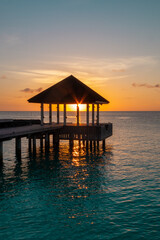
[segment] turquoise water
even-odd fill
[[[14,140],[5,142],[4,147],[4,162],[3,166],[0,170],[0,239],[10,240],[49,239],[72,239],[91,240],[96,239],[160,239],[160,123],[160,112],[103,112],[101,115],[101,122],[112,122],[114,127],[113,136],[106,140],[106,148],[104,153],[100,143],[100,149],[98,150],[86,153],[84,146],[75,141],[73,152],[69,151],[68,141],[62,141],[58,153],[53,150],[52,143],[48,155],[41,154],[40,150],[37,146],[37,157],[29,156],[27,145],[27,140],[23,138],[22,147],[22,158],[21,163],[15,159]],[[34,112],[0,112],[0,118],[38,118],[40,113]],[[69,113],[68,120],[73,122],[75,118],[74,113]],[[84,116],[82,112],[81,119],[84,122]]]

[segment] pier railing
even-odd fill
[[[87,126],[85,125],[75,126],[71,125],[67,125],[60,129],[59,136],[60,139],[64,139],[68,140],[72,139],[73,140],[84,140],[99,141],[103,140],[111,136],[112,134],[112,123],[106,123],[108,124],[91,125]]]

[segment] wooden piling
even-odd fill
[[[33,153],[35,156],[36,152],[36,136],[34,134],[33,139]]]
[[[40,149],[42,153],[43,151],[43,135],[40,139]]]
[[[50,138],[49,140],[49,134],[47,132],[45,135],[45,151],[49,151],[50,141],[49,143]]]
[[[89,143],[88,145],[88,139],[86,142],[86,151],[88,151],[88,147]]]
[[[93,141],[94,151],[96,151],[96,141]]]
[[[105,152],[105,140],[103,140],[102,147]]]
[[[3,161],[3,143],[4,142],[0,141],[0,165]]]
[[[28,139],[28,147],[30,153],[32,150],[32,138],[30,136]]]
[[[73,147],[73,140],[70,139],[69,142],[69,148],[72,153]]]
[[[72,152],[73,149],[73,143],[74,145],[73,138],[73,134],[71,133],[69,137],[69,147]]]
[[[18,137],[16,138],[15,139],[15,146],[16,150],[15,148],[16,152],[16,156],[17,158],[21,158],[21,139],[22,138]]]
[[[90,149],[92,152],[92,141],[90,141]]]
[[[97,150],[99,150],[99,141],[97,141]]]
[[[59,146],[59,134],[57,133],[55,133],[53,137],[53,144],[54,148],[60,147]]]

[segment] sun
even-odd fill
[[[86,105],[84,104],[78,104],[80,112],[81,111],[85,111],[86,109]]]
[[[71,111],[77,111],[77,104],[69,104],[68,106],[68,110]],[[85,111],[86,109],[86,105],[84,104],[78,104],[80,112],[81,111]]]

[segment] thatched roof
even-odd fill
[[[88,103],[89,104],[95,103],[106,104],[110,102],[104,98],[73,76],[72,75],[54,85],[38,94],[28,100],[31,103],[37,103],[64,104],[75,104],[79,103],[84,104]]]

